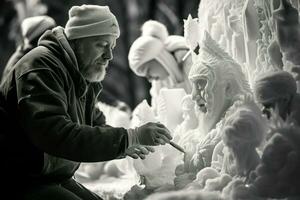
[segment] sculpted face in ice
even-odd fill
[[[255,83],[254,88],[254,92],[256,100],[258,103],[262,104],[263,108],[263,113],[270,117],[271,115],[271,110],[277,110],[281,118],[285,119],[289,116],[296,124],[300,124],[299,111],[300,111],[299,106],[299,94],[296,93],[297,87],[296,82],[290,73],[283,71],[276,71],[272,72],[268,72],[258,77]]]
[[[192,83],[192,96],[197,106],[196,110],[202,113],[200,120],[204,120],[200,124],[205,127],[206,132],[212,129],[224,115],[225,111],[232,105],[238,95],[244,94],[250,92],[250,88],[242,71],[241,66],[237,63],[222,49],[218,45],[210,36],[207,32],[205,32],[200,47],[199,55],[193,54],[193,65],[190,71],[189,78]]]

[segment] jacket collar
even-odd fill
[[[60,46],[66,60],[69,64],[67,67],[69,72],[74,80],[75,87],[77,88],[76,93],[77,97],[81,97],[85,95],[86,94],[88,85],[86,81],[79,71],[78,64],[75,54],[68,41],[65,35],[63,27],[59,26],[53,29],[52,28],[52,32],[56,38],[59,45]]]

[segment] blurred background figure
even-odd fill
[[[28,52],[37,46],[38,42],[38,40],[43,33],[47,30],[54,28],[56,25],[54,19],[48,16],[42,15],[44,16],[39,16],[31,17],[24,19],[22,23],[21,24],[21,31],[23,40],[21,44],[17,47],[16,51],[13,54],[9,59],[3,71],[2,76],[2,80],[6,78],[9,73],[12,69],[14,65],[15,64]]]
[[[157,98],[162,88],[166,88],[170,89],[175,88],[183,88],[187,94],[191,92],[191,84],[188,79],[188,75],[191,65],[191,59],[183,59],[189,48],[186,45],[184,37],[179,35],[169,35],[168,31],[165,25],[155,20],[148,20],[142,25],[141,32],[141,36],[135,40],[130,48],[128,57],[131,70],[138,76],[145,77],[151,82],[151,89],[150,93],[152,98],[151,106],[156,108],[157,102]]]

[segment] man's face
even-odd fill
[[[101,36],[96,36],[79,39],[79,41],[75,48],[75,53],[77,58],[79,69],[85,79],[91,82],[98,82],[103,80],[105,76],[106,72],[106,68],[108,65],[109,61],[113,58],[112,51],[116,44],[116,37],[111,35],[105,35]]]

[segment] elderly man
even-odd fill
[[[100,82],[104,79],[108,62],[113,58],[112,51],[116,44],[116,40],[119,36],[119,27],[116,19],[107,6],[83,5],[72,7],[69,12],[69,19],[65,27],[57,27],[47,32],[40,38],[38,47],[26,54],[14,67],[10,77],[1,86],[1,91],[6,101],[2,102],[11,123],[5,126],[11,125],[9,133],[4,134],[5,144],[5,155],[1,163],[10,177],[7,181],[16,178],[19,187],[17,189],[22,199],[100,199],[98,197],[75,181],[72,177],[79,166],[80,162],[94,162],[105,161],[129,155],[134,158],[144,158],[153,148],[141,146],[142,145],[156,145],[168,143],[172,139],[168,130],[160,123],[148,123],[135,129],[116,128],[105,125],[102,113],[95,109],[95,101],[102,87]]]
[[[269,119],[271,116],[271,110],[276,109],[281,118],[285,120],[289,117],[289,122],[291,122],[298,126],[300,125],[300,95],[296,91],[297,89],[296,82],[291,74],[287,72],[283,71],[276,71],[270,72],[264,74],[257,78],[254,87],[255,98],[258,103],[262,104],[263,108],[263,112]]]

